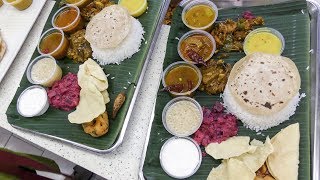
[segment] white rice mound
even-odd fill
[[[232,95],[229,89],[227,84],[224,91],[223,95],[222,95],[224,103],[224,106],[228,112],[234,115],[243,122],[244,126],[253,130],[257,131],[265,130],[272,127],[276,126],[283,122],[287,120],[295,113],[297,105],[298,106],[299,106],[299,102],[302,98],[306,96],[304,92],[300,95],[299,91],[288,103],[287,106],[278,112],[271,115],[254,115],[250,113],[243,108],[237,102]]]
[[[101,49],[95,46],[91,45],[92,51],[93,51],[92,55],[94,59],[98,61],[100,65],[113,64],[119,64],[124,60],[128,58],[132,57],[133,54],[137,53],[140,49],[141,44],[144,39],[143,35],[145,33],[141,24],[138,20],[132,17],[131,18],[131,22],[132,24],[129,33],[123,41],[115,48]]]

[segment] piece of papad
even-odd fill
[[[255,151],[257,147],[249,145],[250,137],[246,136],[234,136],[220,143],[211,143],[207,146],[205,147],[205,151],[215,159],[226,159],[239,156],[247,152],[253,152]]]
[[[268,136],[264,144],[262,142],[255,140],[251,141],[251,143],[249,144],[257,146],[256,150],[252,153],[246,153],[234,158],[242,162],[247,165],[249,169],[253,172],[255,172],[264,164],[268,157],[273,151],[273,147],[269,138]]]
[[[294,124],[290,125],[275,135],[271,140],[274,150],[274,152],[269,155],[266,163],[269,171],[275,179],[280,180],[297,180],[298,178],[299,153],[299,143],[300,139],[299,122]]]
[[[91,19],[91,20],[88,24],[86,29],[85,38],[90,44],[95,46],[101,49],[114,48],[118,46],[127,36],[131,28],[131,17],[126,9],[118,5],[112,5],[105,8]]]

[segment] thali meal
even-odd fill
[[[65,35],[61,29],[52,28],[48,30],[41,36],[40,41],[38,45],[38,52],[43,55],[49,55],[55,58],[56,59],[61,59],[66,56],[69,44],[69,40],[67,39]]]
[[[278,55],[280,55],[284,49],[284,45],[285,45],[284,39],[280,32],[274,29],[270,28],[258,28],[248,34],[245,40],[244,45],[244,52],[248,55],[249,55],[256,52],[260,52]]]
[[[89,58],[92,57],[92,50],[90,44],[85,38],[85,30],[83,29],[71,34],[69,39],[70,43],[67,53],[67,57],[77,62],[81,63],[85,61]]]
[[[4,3],[12,6],[21,11],[26,9],[32,4],[33,0],[3,0]]]
[[[81,16],[80,15],[80,11],[78,7],[73,5],[66,5],[58,10],[54,15],[52,19],[52,26],[56,28],[58,28],[62,30],[66,33],[71,33],[82,29],[84,25],[84,23]]]
[[[229,79],[223,94],[224,104],[228,111],[237,116],[244,124],[248,128],[258,131],[267,129],[276,126],[285,121],[294,114],[300,100],[300,99],[306,95],[299,93],[301,81],[299,72],[294,62],[290,59],[282,56],[262,53],[254,53],[243,58],[234,65],[230,73]]]
[[[19,114],[25,117],[30,117],[39,116],[46,112],[49,106],[48,99],[46,92],[46,90],[40,86],[36,85],[27,88],[21,93],[18,99],[17,104],[17,110]]]
[[[194,142],[191,138],[185,137],[172,137],[166,141],[163,145],[161,149],[160,156],[160,162],[161,166],[167,174],[168,174],[172,177],[176,178],[181,179],[187,178],[191,176],[199,169],[202,159],[201,151],[199,147],[196,142]]]
[[[200,70],[195,66],[182,61],[171,64],[164,72],[164,75],[162,80],[163,86],[166,88],[164,89],[168,91],[173,95],[190,95],[197,89],[200,84],[201,80],[201,75]]]
[[[120,64],[124,60],[131,57],[134,54],[139,51],[140,46],[143,38],[144,31],[142,26],[140,22],[136,19],[131,16],[126,9],[118,5],[112,5],[105,8],[93,17],[87,26],[85,36],[86,40],[90,43],[93,53],[93,57],[102,65],[111,64]]]
[[[185,25],[191,29],[194,29],[207,30],[211,29],[213,24],[216,20],[218,16],[218,9],[215,4],[210,1],[193,1],[186,5],[182,13],[182,20]]]
[[[215,42],[212,36],[208,33],[204,31],[200,30],[192,30],[194,31],[190,31],[181,37],[179,41],[178,48],[178,52],[181,58],[187,62],[191,62],[195,64],[203,64],[211,58],[215,51]]]
[[[56,61],[53,57],[44,55],[36,58],[30,63],[27,69],[27,77],[30,83],[35,84],[39,84],[46,87],[50,87],[57,81],[61,79],[62,75],[62,71],[60,67],[56,62]]]
[[[201,66],[200,68],[202,75],[202,81],[199,88],[200,91],[204,91],[208,93],[209,94],[218,94],[223,92],[227,83],[230,72],[232,68],[231,64],[227,63],[226,63],[221,59],[217,60],[209,59],[211,60],[207,61],[206,66]]]
[[[45,31],[41,36],[37,49],[40,55],[30,63],[26,72],[27,78],[31,84],[40,85],[42,86],[31,86],[24,91],[20,96],[17,109],[21,116],[26,117],[30,117],[39,116],[46,112],[49,107],[53,108],[57,111],[65,111],[69,112],[68,117],[69,123],[80,125],[85,133],[95,138],[103,136],[109,132],[109,119],[106,106],[110,101],[108,90],[109,86],[108,79],[109,74],[104,73],[104,68],[99,65],[118,64],[124,60],[129,58],[139,51],[143,40],[144,29],[138,19],[134,18],[143,14],[147,9],[147,0],[138,0],[132,1],[122,0],[117,4],[109,0],[66,0],[61,3],[62,7],[55,12],[51,21],[52,28]],[[113,102],[112,113],[111,117],[115,120],[126,100],[125,92],[120,92]],[[64,61],[66,56],[76,63],[80,63],[78,72],[74,72],[73,67],[66,66]],[[5,42],[0,38],[1,49],[0,54],[2,57],[5,50]],[[36,103],[32,104],[35,99],[39,99]]]
[[[1,36],[1,33],[0,36],[0,62],[2,60],[5,54],[6,50],[7,46],[6,48],[6,43],[5,42]]]
[[[294,61],[281,55],[285,47],[285,41],[280,32],[272,28],[266,27],[258,28],[265,23],[263,18],[254,16],[252,12],[248,11],[243,12],[241,17],[236,20],[228,19],[218,22],[214,22],[218,13],[208,1],[191,1],[182,12],[182,21],[190,30],[181,37],[174,37],[180,41],[172,45],[177,46],[177,51],[185,63],[178,60],[166,67],[162,74],[163,89],[168,91],[173,97],[164,107],[161,102],[163,128],[170,134],[174,136],[165,142],[160,150],[160,164],[165,173],[174,178],[188,178],[197,170],[196,166],[197,152],[195,147],[176,147],[182,151],[176,152],[174,144],[170,147],[172,152],[168,153],[169,143],[191,137],[199,147],[203,148],[205,152],[200,152],[204,158],[207,154],[217,160],[221,160],[221,164],[210,171],[207,180],[253,180],[298,179],[300,129],[299,131],[299,123],[289,125],[271,138],[267,135],[265,142],[245,136],[242,129],[246,128],[259,136],[263,131],[289,120],[291,116],[295,114],[296,109],[301,99],[306,96],[303,92],[299,92],[301,87],[301,80],[299,71]],[[194,161],[187,162],[190,157],[186,155],[180,159],[179,155],[194,149]],[[239,57],[235,64],[227,63],[223,60],[235,54]],[[183,166],[194,167],[195,171],[185,170],[185,174],[179,174],[178,169]],[[222,101],[217,101],[210,107],[205,107],[214,99],[220,97]],[[206,106],[201,105],[195,99],[204,102]],[[195,94],[197,90],[207,92]],[[200,86],[195,86],[200,79]],[[205,32],[211,30],[211,34]],[[192,93],[184,93],[192,90]],[[164,156],[171,157],[165,159]],[[197,73],[199,69],[201,73]]]
[[[179,97],[170,101],[166,106],[162,114],[164,127],[172,134],[176,136],[181,137],[188,136],[192,134],[199,128],[201,124],[203,119],[202,116],[202,110],[200,104],[191,98],[187,97]]]

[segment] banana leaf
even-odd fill
[[[60,110],[50,107],[46,113],[38,117],[26,118],[19,115],[16,108],[17,104],[17,99],[22,91],[26,88],[32,85],[24,75],[20,83],[20,85],[6,113],[7,115],[8,121],[11,125],[32,131],[54,136],[66,140],[82,144],[86,146],[101,150],[105,150],[111,147],[115,142],[121,130],[136,88],[136,85],[141,74],[149,49],[160,15],[161,8],[164,0],[148,0],[148,11],[138,18],[144,28],[145,33],[144,36],[145,41],[143,41],[139,52],[133,55],[131,58],[124,61],[119,65],[111,65],[101,66],[106,74],[110,74],[109,79],[109,86],[108,90],[111,102],[107,104],[107,111],[109,115],[109,132],[104,136],[97,138],[92,137],[84,132],[81,125],[73,124],[69,123],[67,116],[70,112]],[[111,119],[112,105],[115,98],[120,92],[124,92],[126,95],[126,101],[118,113],[116,119]],[[63,74],[67,74],[68,72],[77,73],[80,64],[74,62],[67,58],[58,61],[59,66],[63,69]],[[60,0],[58,0],[53,8],[45,25],[43,32],[52,27],[51,22],[52,17],[56,11],[60,8]],[[32,59],[40,55],[35,49]]]
[[[291,1],[286,3],[251,7],[241,7],[219,10],[219,14],[218,21],[222,21],[228,18],[236,20],[243,12],[248,10],[257,16],[262,16],[265,20],[265,26],[276,29],[281,32],[285,39],[285,49],[282,55],[290,58],[294,61],[298,68],[300,73],[302,82],[300,93],[306,93],[306,97],[301,100],[300,104],[295,113],[289,120],[275,127],[262,131],[258,133],[244,127],[239,120],[239,130],[238,135],[247,136],[263,141],[268,136],[272,137],[282,129],[291,124],[298,122],[300,123],[300,141],[299,158],[300,162],[299,167],[299,179],[305,180],[310,179],[311,175],[310,169],[311,165],[310,158],[310,109],[311,97],[310,90],[311,86],[310,77],[310,72],[308,68],[310,64],[310,20],[306,1],[298,1]],[[160,164],[159,155],[161,147],[167,139],[173,136],[167,132],[163,126],[161,117],[162,111],[167,102],[173,98],[167,92],[159,91],[157,97],[155,113],[143,168],[143,173],[146,179],[172,179],[162,169]],[[173,62],[181,60],[177,52],[178,39],[189,30],[183,23],[181,19],[181,15],[183,8],[178,7],[174,13],[166,51],[166,56],[164,62],[163,69]],[[210,155],[203,157],[201,165],[198,171],[192,177],[188,178],[197,180],[206,179],[209,173],[213,167],[217,167],[221,162],[212,158]],[[219,95],[212,96],[202,92],[196,92],[195,98],[202,106],[211,107],[215,101],[222,101]],[[225,62],[233,64],[246,55],[242,52],[231,52]],[[215,55],[212,59],[218,59]],[[159,89],[163,88],[161,84]],[[241,174],[239,174],[239,179],[241,178]]]

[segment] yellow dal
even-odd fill
[[[246,49],[247,55],[257,52],[262,52],[272,54],[280,55],[282,47],[282,43],[280,39],[275,35],[271,33],[267,32],[261,32],[254,34],[249,37],[247,38],[249,38],[246,42],[244,46],[245,51]]]
[[[195,6],[194,6],[187,11],[185,15],[185,19],[187,23],[188,24],[193,27],[199,28],[202,27],[209,25],[214,19],[215,17],[215,13],[213,9],[209,6],[205,5],[197,5]]]

